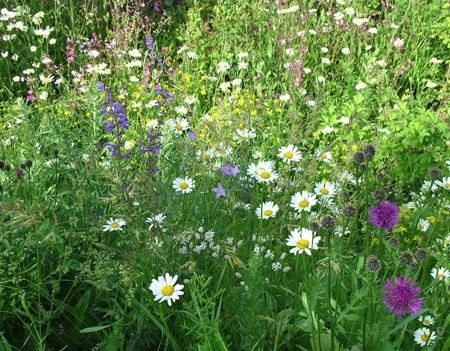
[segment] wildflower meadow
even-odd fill
[[[228,350],[379,351],[450,350],[450,2],[444,0],[59,0],[0,0],[0,351],[33,350],[114,350],[223,351]]]

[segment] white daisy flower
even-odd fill
[[[146,219],[146,222],[150,224],[149,229],[150,230],[154,227],[160,227],[162,223],[166,218],[166,216],[160,213],[153,215],[153,216]]]
[[[106,225],[103,226],[103,230],[104,232],[111,231],[115,231],[120,230],[118,231],[123,231],[123,229],[122,227],[127,223],[122,219],[115,219],[111,218],[107,221]]]
[[[255,138],[256,136],[254,129],[250,129],[250,130],[246,128],[241,129],[237,128],[239,129],[236,129],[234,136],[233,134],[233,139],[239,144],[244,142],[248,142],[251,139]]]
[[[328,163],[332,160],[332,156],[331,152],[325,151],[327,152],[319,151],[316,153],[316,157],[322,161]]]
[[[174,302],[180,298],[180,296],[184,294],[182,290],[184,287],[184,285],[176,284],[178,278],[178,274],[173,277],[166,273],[165,276],[160,276],[157,280],[153,279],[151,284],[149,288],[155,296],[155,301],[163,302],[167,301],[168,305],[171,306],[173,301]]]
[[[421,219],[418,224],[417,228],[423,232],[427,231],[427,229],[428,229],[430,225],[429,224],[426,220],[422,219]]]
[[[172,184],[174,189],[178,192],[185,193],[190,193],[194,187],[196,182],[192,179],[188,177],[182,178],[179,177],[174,180]]]
[[[173,125],[175,129],[176,133],[181,135],[183,132],[184,131],[188,129],[189,125],[187,119],[183,118],[182,119],[178,119],[175,121],[174,121]]]
[[[303,228],[301,229],[294,229],[291,233],[287,241],[287,245],[293,247],[290,252],[294,254],[301,253],[305,252],[307,255],[311,255],[311,249],[318,250],[318,243],[322,237],[318,236],[314,236],[313,232],[308,229]]]
[[[315,188],[314,190],[316,195],[317,195],[324,198],[333,198],[336,194],[336,188],[334,183],[330,183],[326,181],[324,181],[320,183],[317,183]]]
[[[269,201],[270,202],[265,202],[259,207],[255,211],[258,218],[267,219],[275,216],[279,209],[279,206],[277,205],[273,202]]]
[[[447,178],[443,178],[442,181],[436,181],[436,184],[447,190],[450,190],[450,177],[445,177]]]
[[[348,172],[345,172],[340,175],[340,181],[343,183],[355,184],[356,183],[356,179],[355,178],[352,174]]]
[[[287,145],[289,146],[284,146],[279,149],[278,152],[278,157],[282,159],[285,162],[289,164],[293,161],[294,162],[301,160],[302,156],[300,152],[298,151],[297,147],[291,144]]]
[[[290,206],[294,208],[297,212],[301,213],[303,211],[310,212],[313,205],[314,206],[317,202],[316,195],[313,194],[306,191],[301,191],[303,192],[298,192],[293,195],[291,199]]]
[[[431,332],[430,329],[426,328],[420,328],[414,332],[414,336],[416,343],[422,346],[428,345],[432,342],[433,342],[436,337],[436,336],[435,332]]]
[[[450,278],[450,271],[443,267],[438,268],[434,267],[431,272],[431,276],[435,279],[442,281],[447,279]]]
[[[275,166],[273,161],[259,161],[256,165],[253,163],[248,167],[247,174],[261,183],[269,183],[277,179],[278,175],[274,168]]]
[[[417,319],[421,322],[426,326],[428,326],[433,325],[435,321],[433,317],[429,315],[425,316],[421,316]]]
[[[46,76],[42,74],[39,77],[42,83],[45,84],[51,83],[54,79],[54,77],[52,75]]]

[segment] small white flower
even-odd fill
[[[250,55],[246,52],[240,52],[237,54],[237,58],[240,60],[245,59],[243,58],[248,58],[249,56]]]
[[[440,59],[434,57],[429,61],[433,64],[440,64],[444,61],[441,59]]]
[[[133,49],[133,50],[128,51],[128,55],[131,57],[136,58],[140,58],[142,56],[141,52],[137,49]]]
[[[345,116],[342,116],[339,120],[340,123],[346,125],[348,125],[350,122],[350,118]]]
[[[229,63],[225,61],[222,61],[217,64],[217,73],[223,73],[229,70],[231,67]]]
[[[35,46],[31,46],[30,49],[30,51],[34,53],[35,52],[37,51],[37,47]]]
[[[360,81],[355,85],[355,89],[358,91],[359,91],[366,88],[367,86],[367,84],[361,81]]]
[[[286,102],[290,100],[290,96],[289,93],[284,94],[279,96],[279,100],[283,102]]]
[[[285,51],[287,56],[290,57],[294,55],[295,53],[294,49],[290,48],[287,48]]]
[[[350,49],[348,48],[344,48],[340,51],[345,55],[349,55],[350,53]]]

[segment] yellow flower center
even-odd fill
[[[111,224],[111,227],[114,229],[116,229],[120,227],[120,224],[116,222],[115,222]]]
[[[209,161],[210,160],[210,156],[208,155],[203,155],[202,158],[203,161]]]
[[[327,157],[328,156],[324,153],[323,152],[320,156],[321,159],[326,159]]]
[[[427,342],[428,340],[429,339],[427,334],[422,334],[420,337],[423,342]]]
[[[444,186],[445,189],[450,189],[450,183],[445,183]]]
[[[325,188],[321,188],[323,189],[320,189],[320,193],[323,195],[328,195],[329,194],[329,190]]]
[[[270,177],[270,173],[266,171],[262,172],[260,176],[262,177],[260,178],[267,179]]]
[[[263,212],[264,216],[267,216],[268,217],[272,215],[273,213],[273,211],[269,209],[268,209]]]
[[[294,155],[293,154],[292,152],[288,151],[287,150],[284,154],[284,158],[285,157],[288,159],[292,159]]]
[[[419,229],[424,229],[425,226],[424,225],[420,223],[419,226],[418,224]]]
[[[178,123],[176,126],[176,128],[178,131],[182,131],[184,129],[182,124]]]
[[[445,278],[444,274],[440,273],[438,275],[437,273],[437,277],[439,280],[443,280]]]
[[[425,325],[429,325],[430,324],[430,320],[426,319],[424,319],[423,322]]]
[[[297,241],[297,247],[302,250],[306,249],[309,245],[309,241],[305,239],[301,239]]]
[[[173,294],[174,292],[174,287],[171,285],[166,285],[161,289],[161,293],[165,296],[169,296]]]
[[[304,208],[305,208],[309,206],[309,201],[306,200],[302,200],[298,203],[299,207]]]
[[[183,182],[180,184],[180,188],[184,190],[188,188],[189,186],[189,184],[185,182]]]

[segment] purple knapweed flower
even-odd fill
[[[383,202],[377,207],[372,206],[369,210],[369,214],[372,216],[368,220],[376,227],[381,228],[385,230],[391,230],[398,223],[399,219],[399,210],[396,204],[389,202]]]
[[[226,193],[224,188],[223,187],[221,183],[218,183],[217,187],[212,189],[212,190],[215,194],[216,198],[220,198],[221,196],[226,197]]]
[[[422,308],[424,298],[416,296],[420,293],[421,288],[408,277],[395,277],[395,285],[388,279],[385,286],[385,292],[384,301],[389,311],[393,312],[398,316],[402,316],[409,313],[412,314],[418,314]]]
[[[233,176],[233,177],[237,176],[240,172],[238,165],[230,165],[225,162],[224,163],[222,169],[222,175],[225,176]]]
[[[24,175],[25,171],[22,167],[18,167],[16,170],[16,175],[18,179],[19,177],[19,179]]]

